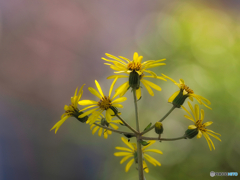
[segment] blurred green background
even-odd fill
[[[119,165],[121,157],[114,157],[115,146],[124,146],[118,134],[111,135],[107,140],[91,133],[89,126],[78,122],[74,118],[70,118],[65,122],[56,135],[48,130],[60,119],[64,112],[63,108],[65,104],[69,104],[76,87],[85,83],[87,87],[95,87],[94,79],[99,81],[106,94],[112,81],[105,79],[112,74],[112,70],[103,64],[104,53],[131,58],[135,51],[144,56],[143,60],[167,58],[167,65],[152,69],[159,75],[163,73],[176,80],[182,78],[195,93],[204,96],[212,102],[212,111],[202,106],[205,111],[205,120],[214,122],[209,129],[221,134],[222,143],[213,138],[216,151],[210,151],[205,138],[170,142],[155,143],[153,147],[163,151],[163,155],[152,155],[163,165],[159,168],[149,164],[150,173],[145,175],[147,180],[196,179],[210,179],[210,171],[221,172],[240,172],[240,121],[239,117],[240,99],[239,87],[240,27],[240,0],[216,0],[210,1],[204,0],[160,1],[131,0],[114,1],[108,0],[92,0],[88,1],[72,0],[67,1],[61,0],[19,0],[2,0],[0,4],[0,85],[0,180],[16,179],[57,180],[71,179],[92,180],[120,180],[124,179],[136,180],[138,175],[134,165],[127,174],[124,170],[126,163]],[[171,108],[171,104],[167,103],[168,98],[178,89],[171,81],[152,80],[163,88],[161,92],[154,91],[155,96],[151,97],[144,88],[143,97],[139,102],[139,113],[142,130],[150,122],[158,120]],[[181,136],[191,122],[182,116],[186,113],[181,109],[176,109],[164,122],[164,132],[163,137],[176,137]],[[122,115],[131,125],[135,126],[132,96],[129,90],[126,95],[129,100],[123,103]],[[85,86],[83,99],[94,99]],[[218,177],[218,179],[238,179],[231,177]],[[154,132],[150,132],[148,136],[153,136]],[[119,79],[117,86],[123,81]]]

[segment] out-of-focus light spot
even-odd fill
[[[158,32],[161,38],[166,42],[172,45],[172,46],[176,46],[178,47],[182,45],[183,39],[182,32],[183,34],[182,29],[177,18],[177,17],[162,13],[161,12],[158,16],[157,22],[158,26]]]

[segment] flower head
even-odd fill
[[[73,97],[71,97],[71,104],[69,106],[67,105],[64,106],[65,113],[61,115],[61,120],[56,123],[52,128],[50,131],[54,129],[56,134],[58,130],[63,123],[70,117],[74,117],[78,119],[78,120],[82,122],[86,122],[88,118],[87,116],[84,116],[80,118],[78,116],[84,113],[80,112],[77,106],[78,102],[82,96],[83,90],[82,90],[85,84],[80,88],[79,92],[78,93],[78,88],[76,88],[75,93]]]
[[[127,173],[129,169],[133,163],[133,162],[137,163],[138,162],[137,153],[137,147],[135,143],[130,143],[123,137],[122,136],[122,141],[130,148],[122,147],[116,147],[116,149],[124,151],[125,152],[117,152],[113,154],[116,156],[124,156],[120,162],[121,165],[123,163],[130,158],[132,158],[127,164],[125,168],[125,170]],[[150,156],[151,155],[146,154],[146,152],[154,152],[160,154],[162,154],[162,151],[155,149],[150,149],[146,150],[146,148],[155,143],[156,141],[151,140],[148,145],[143,147],[142,149],[143,157],[143,168],[146,173],[150,172],[149,171],[148,167],[145,160],[147,160],[147,161],[155,166],[161,166],[161,165],[157,160]]]
[[[137,97],[138,99],[141,97],[141,93],[140,82],[143,84],[148,91],[151,96],[155,96],[151,88],[161,91],[161,87],[143,78],[154,78],[163,80],[167,81],[162,77],[158,76],[152,71],[148,70],[148,69],[159,66],[166,65],[165,63],[159,63],[161,62],[165,60],[166,59],[156,60],[149,60],[142,63],[142,60],[143,56],[138,56],[138,52],[135,52],[133,56],[133,60],[132,61],[124,57],[120,56],[119,57],[119,58],[112,55],[105,53],[107,54],[105,55],[114,60],[109,60],[105,58],[101,58],[107,62],[111,62],[113,64],[107,63],[104,64],[111,66],[109,67],[117,72],[114,73],[124,73],[128,75],[113,75],[108,77],[108,79],[119,77],[117,78],[129,78],[129,81],[126,82],[117,88],[116,91],[120,96],[123,96],[129,88],[129,87],[136,88]],[[138,77],[133,79],[137,80],[133,82],[131,77]],[[150,74],[151,75],[146,75],[146,73]]]
[[[186,135],[192,138],[195,136],[197,136],[197,138],[201,138],[203,134],[207,142],[210,149],[211,150],[212,150],[212,146],[215,151],[215,147],[212,141],[209,136],[209,135],[215,138],[220,141],[222,140],[216,135],[222,136],[219,134],[214,132],[214,131],[207,129],[207,126],[210,126],[213,122],[211,121],[203,123],[204,117],[204,111],[205,110],[201,109],[201,118],[199,118],[199,107],[196,103],[194,110],[190,102],[188,102],[188,104],[192,112],[193,116],[189,112],[183,105],[182,108],[189,114],[184,116],[185,117],[190,120],[194,122],[194,125],[191,125],[189,126],[187,132],[186,130]]]
[[[116,130],[119,128],[116,124],[118,124],[122,122],[119,120],[110,120],[110,122],[107,122],[103,115],[99,116],[95,122],[97,124],[99,124],[103,126],[110,127],[111,127]],[[90,130],[91,128],[93,136],[98,130],[98,134],[100,137],[103,133],[105,139],[107,139],[109,134],[110,136],[112,133],[112,131],[111,130],[107,130],[94,124],[93,124],[90,126]]]
[[[178,86],[180,90],[176,91],[169,99],[168,102],[170,102],[177,107],[180,107],[184,102],[186,98],[189,98],[192,102],[194,97],[199,103],[199,104],[203,104],[206,107],[210,109],[212,109],[203,102],[205,102],[209,105],[211,104],[209,100],[199,95],[195,94],[194,95],[194,91],[188,87],[185,83],[183,79],[180,79],[178,84],[176,81],[169,77],[163,74],[162,74],[164,78],[171,80],[174,84]]]
[[[106,111],[106,118],[107,122],[110,122],[111,121],[111,117],[117,114],[118,114],[117,108],[121,108],[124,107],[120,104],[119,103],[123,102],[128,99],[125,97],[118,98],[114,100],[114,99],[117,95],[116,93],[114,94],[112,98],[111,99],[111,94],[115,83],[117,79],[116,77],[113,82],[111,86],[109,91],[109,95],[107,96],[103,94],[100,84],[95,79],[95,83],[97,87],[98,91],[91,87],[88,88],[88,89],[91,93],[99,98],[99,101],[87,100],[82,100],[78,102],[79,104],[84,106],[87,105],[91,105],[81,110],[82,111],[86,110],[87,109],[95,107],[96,108],[87,111],[78,117],[81,118],[87,115],[91,114],[89,117],[87,122],[85,123],[93,124],[97,119],[103,112],[104,111]]]

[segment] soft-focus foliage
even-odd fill
[[[68,103],[75,88],[85,83],[87,87],[93,87],[96,76],[101,84],[104,92],[108,92],[111,82],[104,79],[112,74],[112,70],[104,66],[101,59],[105,52],[130,58],[135,51],[147,59],[167,58],[167,66],[155,71],[158,75],[163,73],[176,80],[183,78],[196,94],[200,94],[210,100],[212,111],[203,107],[207,121],[214,120],[214,126],[212,130],[221,134],[221,143],[213,138],[216,150],[210,152],[207,143],[198,139],[156,143],[152,147],[164,152],[160,159],[162,167],[151,167],[151,173],[146,175],[146,180],[196,179],[194,180],[208,179],[210,171],[221,172],[239,172],[240,146],[240,117],[239,112],[240,106],[239,81],[240,73],[239,52],[240,42],[240,2],[232,0],[162,1],[115,1],[109,0],[103,1],[91,0],[93,1],[35,0],[12,0],[1,2],[0,11],[0,41],[1,45],[0,78],[1,87],[0,91],[1,103],[0,114],[1,118],[0,135],[0,179],[56,179],[60,180],[71,179],[110,179],[114,177],[118,180],[124,179],[135,180],[137,175],[133,167],[127,174],[119,170],[119,160],[112,155],[115,146],[120,146],[120,141],[115,141],[119,135],[113,134],[106,139],[93,136],[89,128],[71,117],[64,123],[64,127],[59,130],[56,136],[49,132],[49,128],[53,125],[62,113],[62,106]],[[145,127],[153,120],[158,120],[171,108],[171,104],[167,103],[168,99],[176,90],[176,86],[172,83],[158,81],[162,91],[151,97],[145,92],[147,98],[142,98],[139,106],[141,129]],[[161,137],[175,137],[181,135],[189,124],[183,116],[185,111],[179,109],[174,111],[164,122],[164,127],[172,127],[164,132]],[[134,105],[130,103],[123,103],[124,119],[134,119],[134,112],[128,111]],[[85,90],[85,97],[92,98],[91,94]],[[129,123],[134,126],[135,122]],[[129,100],[133,97],[127,96]]]

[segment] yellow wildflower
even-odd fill
[[[67,105],[64,106],[65,113],[61,115],[61,120],[56,123],[51,129],[50,131],[54,129],[55,129],[55,134],[56,134],[61,125],[70,117],[74,117],[78,119],[78,120],[82,122],[86,122],[88,118],[87,116],[82,116],[80,119],[78,116],[84,113],[80,112],[77,106],[78,102],[82,96],[83,90],[82,90],[85,84],[80,88],[79,93],[78,90],[78,88],[76,88],[75,93],[73,97],[71,97],[71,104],[69,106]],[[78,93],[77,95],[77,91]]]
[[[114,100],[114,99],[117,95],[116,93],[114,94],[112,98],[111,99],[111,94],[115,83],[117,79],[116,77],[113,82],[110,88],[108,96],[105,96],[102,91],[101,87],[97,81],[96,79],[95,82],[96,86],[98,90],[98,91],[91,87],[88,88],[88,89],[91,93],[99,98],[99,101],[87,100],[82,100],[78,102],[79,104],[84,106],[87,105],[91,105],[81,110],[82,111],[94,107],[98,107],[85,112],[81,115],[78,117],[81,118],[87,115],[91,114],[88,119],[86,123],[93,124],[102,113],[104,111],[106,111],[106,118],[107,122],[110,122],[111,120],[111,116],[113,116],[117,113],[117,108],[122,108],[124,107],[120,104],[118,104],[127,100],[127,98],[125,97],[118,98]]]
[[[195,94],[194,95],[194,91],[188,87],[185,83],[183,79],[180,79],[178,84],[176,81],[169,77],[163,74],[162,74],[164,78],[171,80],[174,84],[178,86],[180,90],[176,91],[169,99],[168,102],[170,102],[177,107],[180,107],[184,102],[187,97],[188,97],[192,102],[194,97],[199,103],[199,104],[203,104],[206,107],[210,109],[212,109],[203,102],[205,102],[209,105],[211,104],[209,100],[199,95]]]
[[[117,152],[113,154],[116,156],[124,156],[120,162],[121,165],[123,163],[130,158],[132,158],[127,164],[125,168],[126,173],[132,165],[134,161],[136,163],[138,162],[137,151],[137,147],[135,143],[130,143],[126,138],[122,137],[122,141],[130,148],[122,147],[116,147],[116,149],[125,151],[123,152]],[[155,149],[150,149],[146,150],[146,148],[155,143],[157,141],[151,140],[148,145],[147,145],[142,148],[143,158],[143,168],[146,173],[150,172],[149,171],[148,167],[145,160],[147,160],[147,161],[155,166],[161,166],[160,161],[159,163],[156,159],[145,153],[148,152],[154,152],[159,154],[163,154],[162,151]]]
[[[125,57],[119,56],[119,58],[110,54],[106,53],[106,56],[114,60],[109,60],[105,58],[101,58],[107,62],[111,62],[113,64],[107,63],[104,64],[111,66],[109,67],[117,72],[114,73],[124,73],[128,75],[113,75],[108,77],[108,79],[119,77],[117,78],[129,78],[129,80],[117,88],[116,91],[120,96],[120,97],[124,95],[129,88],[129,87],[133,87],[136,88],[136,92],[138,100],[141,96],[141,93],[140,82],[143,84],[151,96],[155,96],[151,88],[161,91],[161,87],[143,78],[154,78],[163,80],[167,81],[162,77],[158,76],[152,71],[148,70],[148,69],[159,66],[166,65],[165,63],[159,63],[161,62],[165,60],[166,59],[156,60],[149,60],[142,63],[142,60],[143,56],[138,56],[138,52],[135,52],[133,56],[133,60],[131,61]],[[137,77],[136,78],[135,77],[136,81],[134,84],[131,80],[131,76]],[[151,75],[146,75],[146,73],[150,74]]]
[[[212,150],[212,146],[215,151],[215,147],[212,141],[209,136],[209,135],[215,138],[220,141],[222,140],[220,138],[215,135],[217,135],[221,136],[220,134],[216,133],[213,131],[206,128],[206,127],[211,125],[213,122],[211,121],[203,123],[204,115],[204,111],[205,110],[201,109],[201,117],[199,120],[199,107],[196,103],[194,110],[190,102],[188,102],[188,104],[192,112],[193,116],[191,115],[187,109],[183,106],[180,106],[189,114],[184,116],[185,117],[195,123],[195,125],[191,125],[189,126],[187,132],[186,130],[186,134],[190,139],[194,137],[195,136],[197,136],[197,138],[201,138],[203,134],[207,142],[210,149],[211,150]]]
[[[99,124],[103,126],[110,127],[116,130],[119,128],[116,124],[118,124],[122,122],[119,120],[110,120],[110,122],[107,122],[103,115],[102,115],[94,122],[97,124]],[[111,130],[107,130],[94,124],[93,124],[89,127],[91,128],[93,136],[98,130],[98,134],[101,138],[102,132],[103,134],[105,139],[107,139],[109,134],[110,136],[112,133],[112,131]]]

